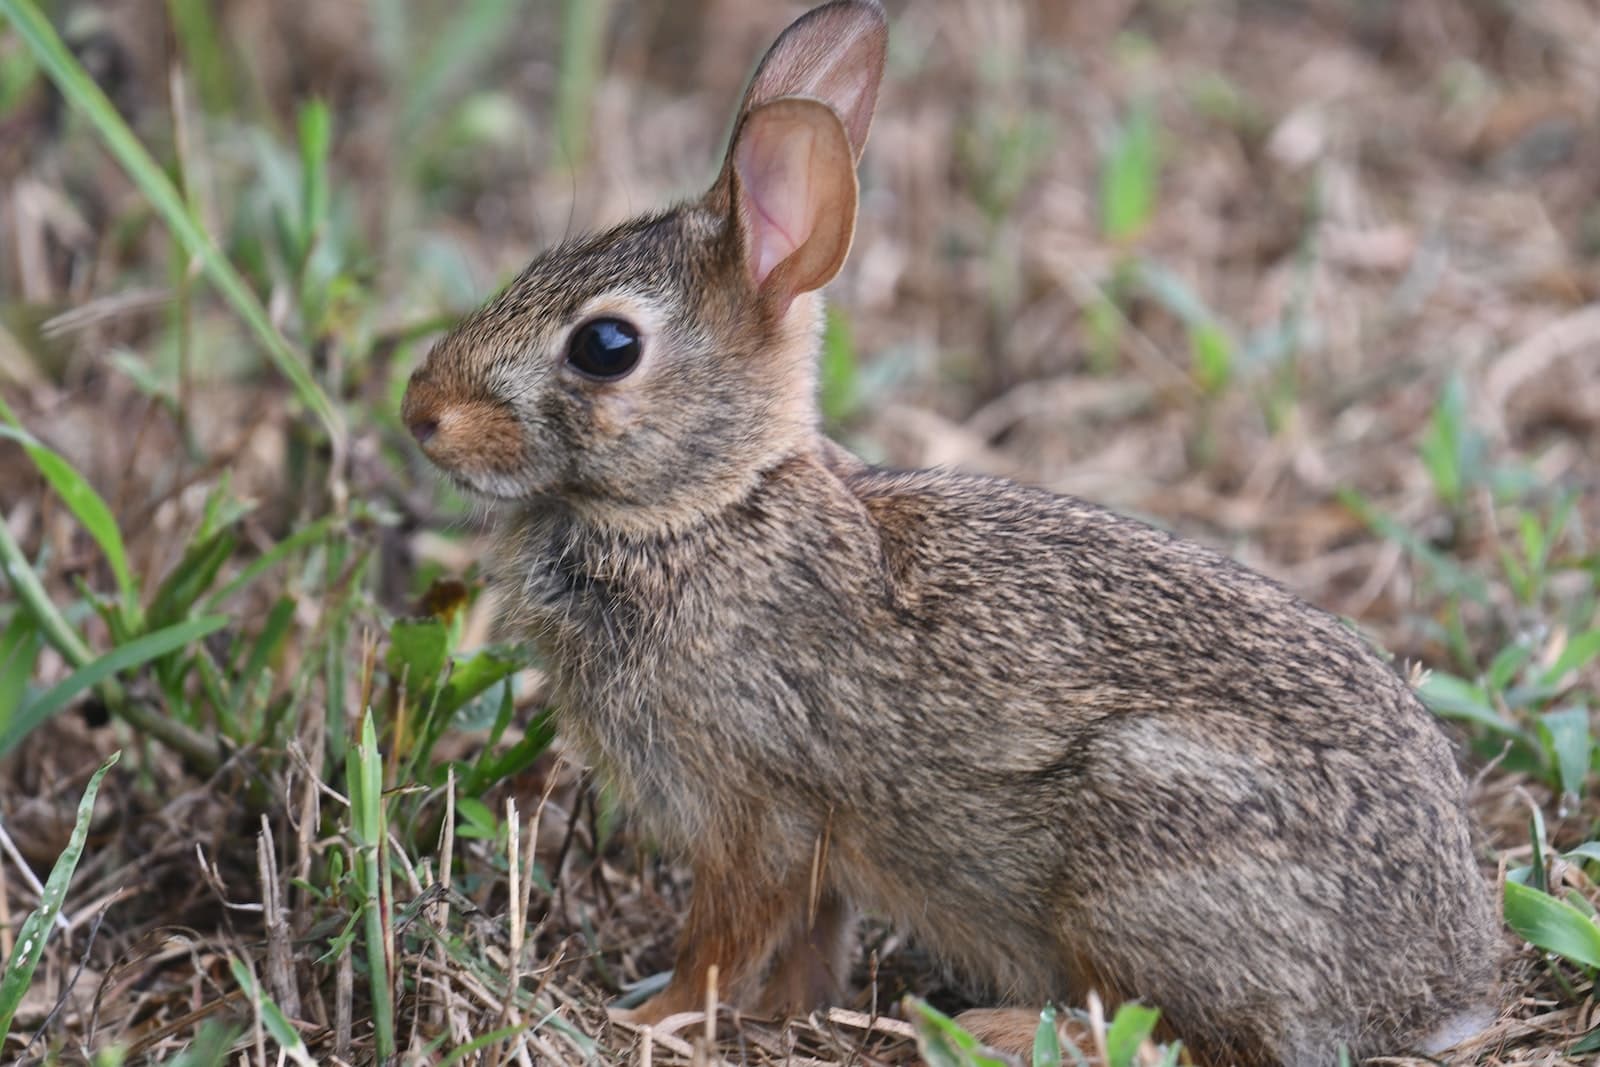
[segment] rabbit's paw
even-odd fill
[[[987,1047],[1025,1065],[1031,1063],[1035,1039],[1040,1023],[1039,1011],[1012,1008],[970,1009],[958,1015],[955,1021]],[[1092,1056],[1094,1043],[1087,1029],[1068,1023],[1065,1036],[1083,1053],[1092,1057],[1087,1062],[1095,1067],[1100,1067],[1100,1061]]]

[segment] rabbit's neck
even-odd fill
[[[656,831],[689,840],[716,805],[685,783],[700,779],[659,739],[737,731],[724,742],[747,749],[760,740],[737,732],[739,716],[727,717],[726,703],[743,684],[770,684],[760,640],[809,642],[815,657],[840,634],[861,631],[861,613],[882,600],[884,578],[874,527],[846,480],[860,462],[841,448],[820,441],[765,472],[748,496],[692,527],[644,538],[586,524],[571,509],[558,506],[525,512],[509,530],[499,562],[510,624],[534,640],[552,673],[565,736],[591,764],[601,767],[636,811],[655,812]],[[747,754],[749,758],[719,772],[724,779],[755,775],[782,764],[790,756]],[[799,617],[793,633],[783,634],[785,615],[793,610]]]
[[[564,644],[584,648],[583,659],[592,658],[596,646],[624,640],[631,645],[661,637],[662,630],[682,619],[682,595],[714,578],[718,567],[750,573],[750,563],[770,555],[773,546],[790,541],[796,528],[828,522],[815,503],[830,497],[852,512],[860,512],[842,479],[862,462],[837,444],[819,436],[806,446],[757,475],[749,491],[722,507],[704,512],[692,523],[645,532],[591,520],[584,511],[556,501],[524,510],[505,530],[498,555],[499,571],[507,586],[507,622],[529,634],[548,653],[560,660]]]

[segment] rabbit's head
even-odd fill
[[[855,163],[866,140],[884,60],[886,25],[876,2],[837,0],[803,16],[780,37],[764,59],[745,95],[719,177],[701,199],[556,248],[537,258],[508,288],[437,344],[409,383],[402,418],[430,460],[471,491],[508,500],[560,499],[591,520],[630,527],[669,528],[741,497],[761,472],[801,446],[816,432],[815,353],[820,307],[816,292],[840,270],[852,240],[857,196]]]

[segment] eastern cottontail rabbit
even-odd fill
[[[887,37],[876,3],[838,0],[801,17],[772,47],[746,93],[722,173],[703,198],[542,254],[510,287],[438,344],[409,384],[402,416],[430,459],[468,489],[512,503],[499,563],[513,622],[532,635],[553,669],[566,739],[608,776],[630,811],[693,864],[693,894],[672,983],[637,1013],[647,1021],[700,1006],[708,967],[718,966],[722,998],[752,1010],[801,1010],[838,993],[856,908],[890,919],[1011,1010],[974,1016],[984,1037],[1025,1048],[1044,1002],[1141,997],[1161,1008],[1172,1032],[1210,1062],[1334,1064],[1339,1056],[1439,1049],[1492,1020],[1499,939],[1489,889],[1475,864],[1461,780],[1447,742],[1406,684],[1340,621],[1213,552],[1085,503],[990,478],[872,468],[821,436],[815,394],[821,287],[837,273],[851,244],[857,197],[854,165],[867,138]]]

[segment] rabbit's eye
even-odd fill
[[[637,329],[625,320],[613,318],[601,318],[582,324],[571,335],[567,355],[567,362],[583,374],[599,379],[612,380],[625,376],[635,368],[642,354],[642,345]]]

